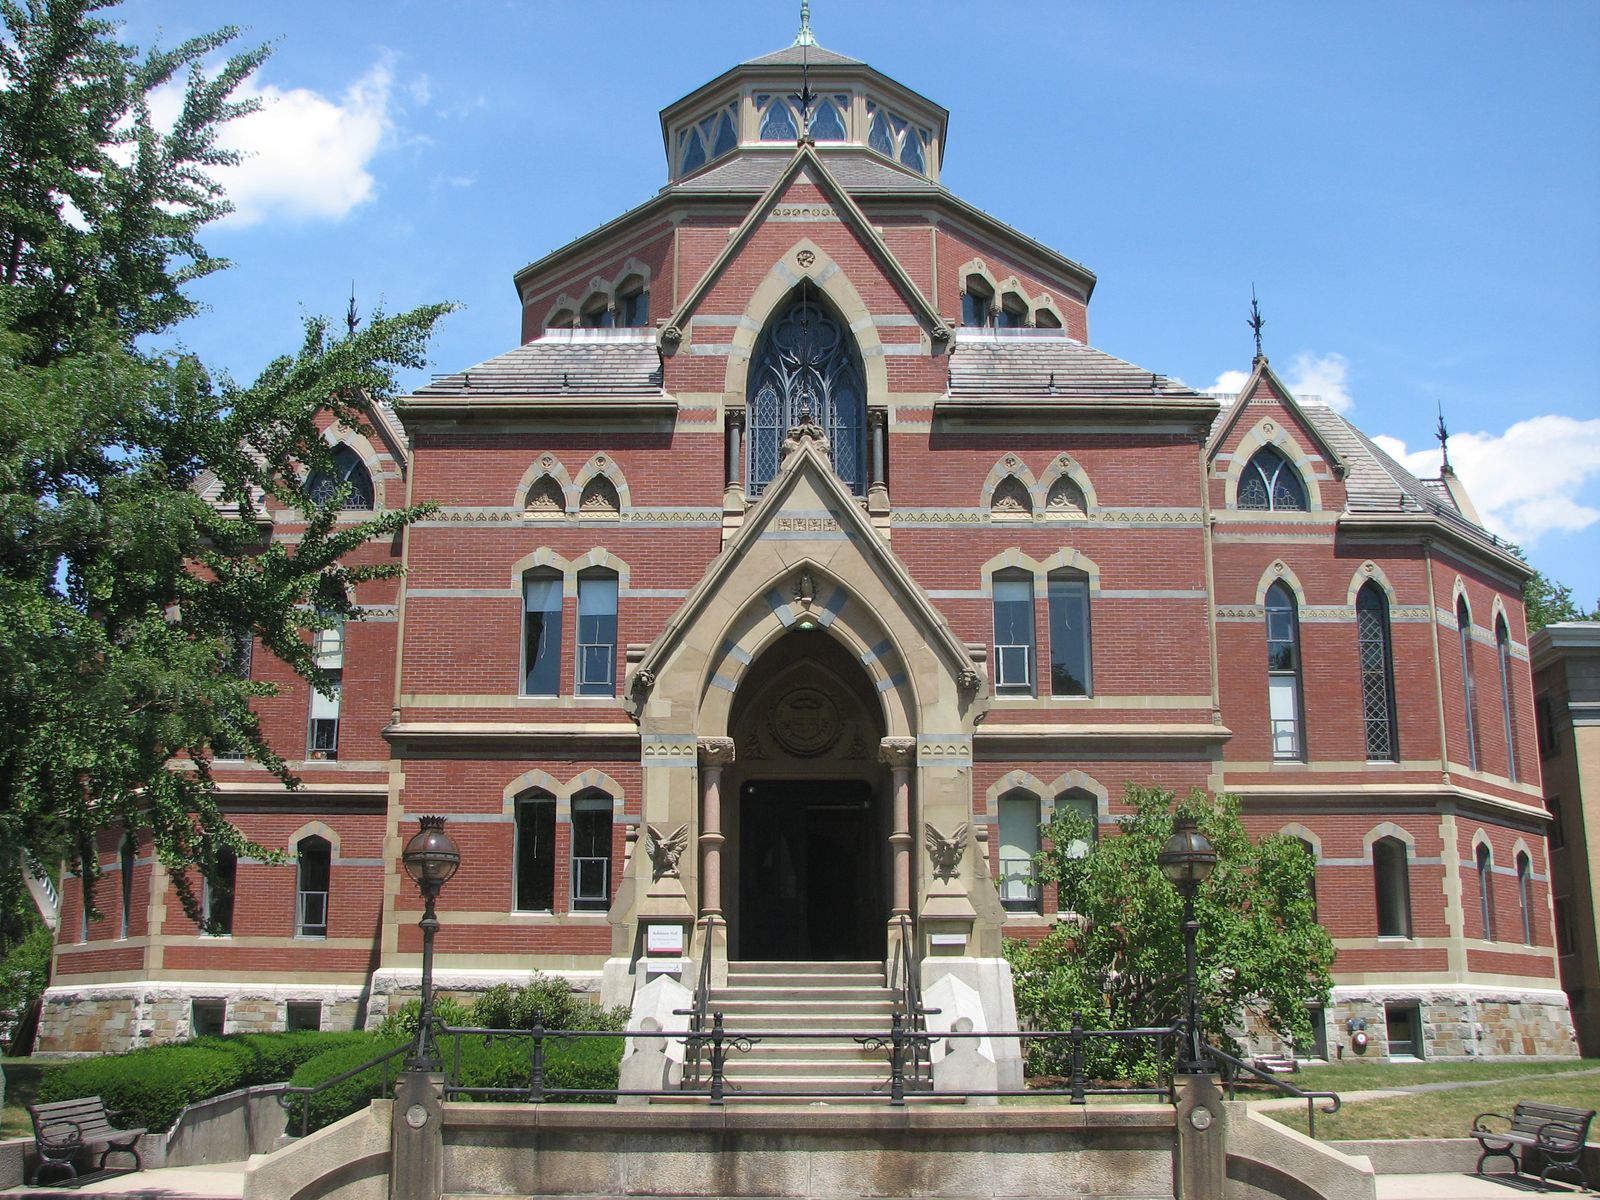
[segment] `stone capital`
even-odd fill
[[[881,739],[879,746],[879,761],[892,767],[909,767],[914,765],[916,756],[916,739],[911,737],[888,737]]]
[[[724,766],[732,763],[735,758],[735,744],[733,739],[728,737],[702,737],[697,740],[698,761],[704,766]]]

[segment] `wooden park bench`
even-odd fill
[[[1483,1148],[1476,1170],[1481,1176],[1486,1159],[1497,1156],[1510,1157],[1515,1172],[1522,1171],[1528,1149],[1537,1150],[1544,1165],[1540,1175],[1541,1183],[1548,1184],[1548,1173],[1557,1170],[1576,1172],[1581,1186],[1588,1187],[1580,1162],[1590,1124],[1596,1112],[1529,1101],[1518,1101],[1510,1118],[1498,1113],[1482,1113],[1474,1119],[1472,1134]],[[1487,1124],[1490,1119],[1507,1124],[1509,1128],[1499,1129]],[[1514,1146],[1522,1149],[1521,1161]]]
[[[104,1171],[107,1159],[112,1152],[131,1154],[134,1160],[134,1171],[142,1168],[142,1161],[135,1146],[144,1129],[121,1129],[112,1125],[104,1100],[98,1096],[28,1106],[33,1122],[39,1161],[33,1182],[37,1187],[47,1169],[65,1168],[67,1180],[75,1178],[78,1172],[71,1159],[83,1148],[99,1145],[107,1147],[100,1155],[99,1168]]]

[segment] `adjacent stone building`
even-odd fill
[[[259,711],[307,785],[290,795],[250,762],[217,763],[224,806],[253,839],[290,850],[289,865],[237,862],[232,892],[207,898],[230,932],[202,935],[137,836],[105,845],[99,921],[85,922],[69,887],[41,1044],[52,1050],[116,1049],[203,1029],[372,1023],[419,980],[419,901],[398,860],[420,814],[445,814],[464,861],[441,899],[440,980],[459,991],[556,971],[612,1003],[627,1002],[648,968],[723,979],[731,960],[848,960],[913,963],[927,986],[951,974],[976,990],[992,1028],[1014,1019],[1001,938],[1037,936],[1056,916],[1054,896],[1030,877],[1040,822],[1066,804],[1113,828],[1126,782],[1237,792],[1254,833],[1290,832],[1315,854],[1320,915],[1338,945],[1337,988],[1313,1052],[1340,1054],[1361,1019],[1379,1056],[1575,1052],[1557,967],[1519,559],[1484,530],[1454,476],[1418,481],[1332,409],[1287,390],[1261,354],[1238,396],[1216,397],[1093,348],[1088,321],[1095,275],[941,187],[947,112],[867,65],[814,44],[805,30],[795,45],[735,67],[661,112],[668,182],[652,199],[514,274],[523,344],[419,389],[364,437],[329,428],[356,510],[430,501],[439,511],[368,554],[405,563],[404,582],[362,584],[364,619],[318,647],[343,680],[337,701],[320,698],[263,654],[253,670],[281,688]],[[274,513],[278,536],[295,536],[297,512]]]

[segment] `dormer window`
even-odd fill
[[[615,324],[621,327],[643,327],[649,323],[649,299],[642,280],[635,276],[624,281],[618,286],[615,299]]]
[[[610,328],[614,323],[613,314],[609,306],[608,296],[597,294],[584,303],[578,323],[582,328]]]
[[[677,151],[680,174],[688,174],[736,148],[738,141],[736,130],[737,104],[732,103],[677,132]]]
[[[996,321],[998,328],[1022,328],[1028,326],[1028,305],[1023,298],[1014,294],[1008,294],[1003,297]]]
[[[986,327],[995,324],[995,315],[993,306],[994,291],[980,275],[968,275],[961,297],[962,309],[961,323],[965,327]]]
[[[932,139],[931,131],[912,126],[906,119],[869,101],[868,106],[868,146],[885,156],[920,173],[926,173],[926,148]]]

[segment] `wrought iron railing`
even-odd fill
[[[900,1007],[905,1016],[908,1030],[913,1037],[910,1066],[910,1078],[914,1087],[931,1086],[929,1043],[926,1039],[927,1029],[926,1016],[938,1014],[941,1010],[925,1008],[922,1000],[920,976],[913,950],[916,935],[914,926],[908,915],[899,917],[900,935],[897,953],[897,961],[900,978]]]
[[[1341,1097],[1335,1092],[1301,1089],[1284,1081],[1275,1074],[1267,1072],[1214,1047],[1208,1047],[1209,1053],[1221,1065],[1227,1099],[1234,1099],[1239,1073],[1243,1072],[1253,1077],[1255,1081],[1269,1085],[1290,1096],[1305,1099],[1307,1107],[1308,1135],[1315,1139],[1315,1117],[1318,1110],[1316,1103],[1319,1099],[1329,1101],[1329,1105],[1319,1110],[1328,1115],[1338,1112],[1342,1105]]]
[[[688,1010],[675,1010],[675,1015],[688,1017],[690,1031],[686,1042],[683,1069],[683,1079],[685,1088],[699,1082],[702,1067],[701,1056],[702,1045],[700,1036],[705,1029],[711,990],[714,925],[709,919],[702,923],[701,955],[692,1005]]]
[[[310,1086],[284,1086],[278,1097],[279,1103],[289,1111],[288,1128],[293,1129],[297,1127],[302,1138],[309,1132],[313,1097],[373,1070],[380,1071],[377,1095],[388,1095],[402,1065],[397,1060],[410,1054],[414,1048],[414,1041],[407,1041],[335,1076]]]

